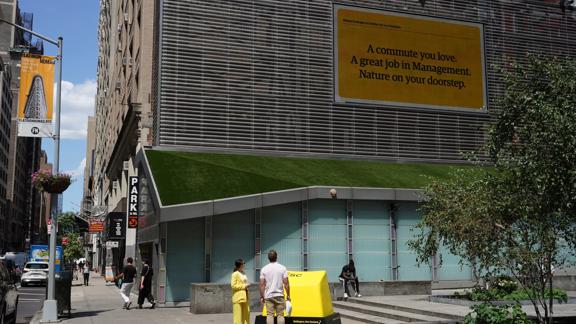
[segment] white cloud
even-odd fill
[[[95,97],[97,86],[96,80],[87,80],[82,83],[77,84],[67,81],[62,81],[62,94],[61,127],[61,138],[68,139],[82,139],[86,138],[87,132],[87,120],[88,116],[94,115]]]
[[[68,174],[72,176],[72,178],[82,178],[84,173],[86,162],[86,158],[84,158],[77,167],[76,169],[72,170],[65,171],[64,173]]]

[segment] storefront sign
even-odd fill
[[[139,206],[139,181],[138,177],[134,176],[129,178],[129,194],[128,199],[129,197],[128,206],[128,228],[138,228]]]
[[[56,58],[52,56],[23,55],[21,60],[19,102],[18,109],[18,136],[23,137],[52,137],[52,123],[54,75],[54,67]]]
[[[108,214],[109,223],[107,239],[116,240],[125,239],[126,235],[126,225],[125,223],[126,219],[126,215],[122,212],[114,212]]]
[[[335,103],[346,103],[382,104],[411,107],[482,111],[486,109],[486,90],[483,33],[483,28],[480,24],[344,6],[334,5]]]
[[[99,233],[103,231],[104,227],[104,222],[100,220],[91,220],[89,223],[89,232],[92,233]]]
[[[117,241],[106,241],[106,247],[109,248],[118,248],[119,246],[119,242]]]

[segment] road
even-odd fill
[[[45,298],[46,287],[42,286],[22,287],[18,286],[19,299],[17,324],[25,323],[29,323],[31,319],[37,311],[41,309]]]

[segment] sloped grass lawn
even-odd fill
[[[146,152],[163,205],[170,205],[202,201],[303,187],[316,185],[391,188],[421,188],[430,182],[431,178],[447,178],[451,170],[463,166],[453,165],[398,163],[389,163],[370,161],[251,156],[245,155],[159,151],[150,150]]]

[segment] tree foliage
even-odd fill
[[[84,256],[83,239],[80,233],[76,218],[77,218],[76,214],[72,212],[66,212],[58,215],[58,236],[60,243],[63,237],[67,237],[69,243],[63,246],[63,252],[66,262],[70,262],[76,259],[80,258]]]
[[[76,214],[72,212],[64,212],[58,216],[58,232],[62,234],[66,234],[71,232],[76,233],[80,232],[79,231],[79,230],[76,219]]]
[[[473,266],[478,276],[487,277],[502,273],[510,273],[526,288],[540,322],[551,323],[553,305],[551,296],[553,275],[553,269],[568,264],[576,246],[576,137],[576,66],[573,61],[530,56],[526,65],[514,65],[511,72],[505,75],[506,91],[499,103],[500,109],[487,141],[485,153],[488,159],[469,170],[458,170],[449,181],[433,183],[425,189],[426,199],[422,205],[423,219],[419,225],[417,237],[409,245],[418,253],[419,262],[427,262],[437,251],[441,244]]]
[[[83,240],[81,236],[77,233],[71,232],[67,234],[68,244],[63,246],[63,251],[64,257],[67,262],[71,262],[84,256]]]

